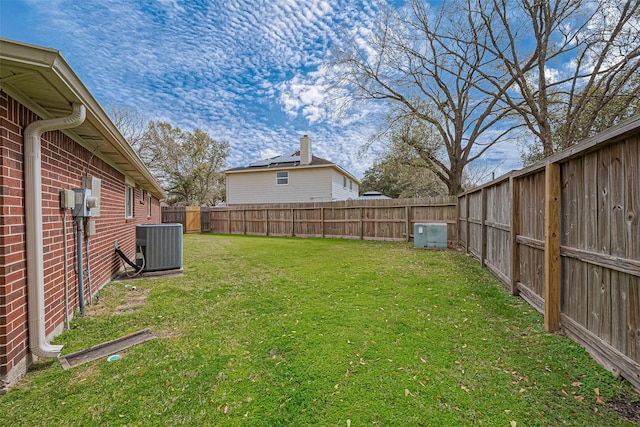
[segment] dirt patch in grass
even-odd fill
[[[169,339],[180,338],[183,334],[181,331],[177,330],[173,329],[175,330],[161,330],[155,333],[160,338]]]
[[[635,423],[640,423],[640,400],[635,400],[630,398],[626,395],[624,395],[619,398],[608,401],[607,405],[615,410],[622,419]]]
[[[111,287],[108,289],[103,289],[100,293],[101,298],[92,304],[86,306],[84,316],[87,318],[93,318],[108,315],[118,315],[127,314],[139,311],[144,305],[146,300],[150,293],[151,289],[147,288],[141,288],[134,286],[128,286],[124,287]]]
[[[150,289],[137,289],[130,288],[125,295],[125,302],[115,308],[114,314],[117,315],[127,314],[135,312],[140,311],[144,304],[150,292]]]

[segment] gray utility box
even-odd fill
[[[414,248],[441,249],[445,249],[448,247],[447,232],[447,224],[437,223],[416,223],[414,226]]]
[[[183,255],[183,247],[182,243],[183,233],[182,224],[144,224],[136,226],[136,252],[140,254],[143,258],[136,257],[136,264],[143,267],[142,272],[182,269]]]

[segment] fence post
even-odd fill
[[[294,237],[295,235],[295,209],[292,208],[291,211],[291,237]]]
[[[468,193],[464,196],[465,198],[465,203],[466,211],[465,215],[466,223],[465,222],[466,230],[466,253],[469,253],[470,249],[469,250],[470,244],[470,223],[469,219],[470,211],[470,196],[469,198],[470,193]]]
[[[560,171],[560,164],[548,163],[545,169],[545,227],[544,268],[545,303],[544,310],[544,326],[546,331],[550,332],[554,332],[559,329],[560,307],[560,281],[561,277],[560,262],[560,199],[561,192]]]
[[[520,232],[520,198],[519,181],[512,176],[509,178],[509,182],[511,193],[511,208],[510,231],[511,259],[511,267],[510,272],[511,294],[515,296],[519,295],[518,282],[520,278],[520,253],[517,240],[517,237]]]
[[[242,211],[242,215],[243,233],[241,234],[245,235],[247,234],[246,219],[246,211],[243,207]]]
[[[409,242],[410,240],[410,225],[411,223],[410,218],[411,210],[410,206],[405,206],[406,226],[406,242]]]
[[[487,242],[487,228],[486,224],[487,214],[487,190],[485,186],[481,190],[481,243],[480,248],[481,262],[481,266],[485,267],[485,263],[487,247],[486,240]]]

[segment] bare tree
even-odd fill
[[[492,67],[480,67],[477,71],[489,85],[476,85],[486,94],[502,93],[502,102],[520,116],[529,131],[539,139],[544,157],[550,155],[557,149],[563,149],[601,129],[610,126],[633,112],[633,104],[640,93],[640,80],[635,77],[640,67],[640,2],[632,0],[467,0],[467,9],[473,18],[469,21],[474,27],[473,31],[481,35],[473,42],[484,52]],[[468,66],[475,67],[477,62],[458,55]]]
[[[406,134],[405,143],[414,149],[427,165],[447,186],[450,196],[461,193],[465,166],[477,159],[494,144],[505,137],[513,128],[513,122],[499,127],[495,126],[511,112],[499,103],[501,93],[478,89],[486,87],[483,75],[478,71],[488,63],[485,46],[491,46],[488,40],[474,40],[484,35],[476,30],[483,22],[472,24],[468,21],[479,18],[467,8],[446,4],[439,10],[429,10],[421,0],[411,0],[408,13],[400,15],[394,11],[386,11],[376,31],[371,32],[366,40],[356,39],[350,48],[336,53],[336,65],[343,70],[340,87],[352,90],[357,100],[372,100],[387,101],[394,112],[390,127],[394,127],[396,121],[412,120],[424,123],[435,130],[443,149],[437,152],[410,133]]]
[[[139,146],[143,143],[145,133],[147,126],[147,120],[144,115],[138,111],[124,107],[117,106],[116,104],[111,104],[108,108],[108,114],[114,124],[129,143],[138,152]]]

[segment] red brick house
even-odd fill
[[[57,357],[62,347],[49,344],[51,339],[62,332],[65,324],[79,306],[82,295],[95,295],[123,265],[114,250],[115,244],[131,259],[135,255],[135,225],[160,222],[160,202],[166,195],[136,154],[58,51],[0,38],[0,389],[15,382],[25,373],[34,356]],[[80,187],[91,188],[95,197],[98,192],[99,212],[94,207],[92,217],[80,220],[91,233],[81,271],[88,269],[87,277],[78,274],[75,240],[77,228],[72,209],[61,209],[62,190],[72,190]],[[78,196],[68,192],[66,197],[78,204]]]

